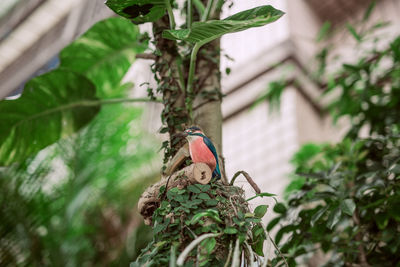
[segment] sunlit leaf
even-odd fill
[[[129,19],[133,22],[137,24],[148,22],[153,22],[157,20],[163,16],[166,12],[165,0],[108,0],[104,3],[116,13],[121,16]]]
[[[96,86],[97,90],[97,96],[103,98],[108,98],[122,95],[123,90],[119,90],[121,81],[124,76],[134,61],[136,53],[143,52],[147,45],[138,42],[139,32],[139,28],[123,18],[109,18],[96,24],[83,35],[71,44],[62,50],[60,54],[60,66],[82,74],[89,78]]]
[[[197,43],[204,44],[216,39],[225,34],[242,31],[250,28],[263,26],[279,19],[284,13],[281,11],[276,9],[269,5],[266,5],[243,11],[221,20],[214,20],[203,22],[194,22],[191,29],[171,30],[165,30],[162,37],[173,40],[183,40],[192,43]]]
[[[0,102],[0,165],[9,164],[13,162],[22,160],[56,141],[77,131],[84,126],[96,115],[99,110],[99,106],[95,105],[91,105],[96,98],[96,93],[94,84],[89,80],[83,76],[72,72],[56,70],[33,79],[25,85],[25,89],[21,97],[16,100],[4,100]]]

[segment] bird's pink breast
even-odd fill
[[[205,163],[209,166],[212,171],[216,168],[216,162],[215,158],[213,154],[209,149],[207,145],[203,142],[202,138],[197,138],[197,139],[191,142],[190,142],[189,146],[191,158],[194,163],[198,163],[200,162]]]

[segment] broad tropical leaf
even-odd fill
[[[96,85],[97,91],[97,96],[101,98],[107,98],[121,96],[121,90],[117,90],[120,86],[120,82],[134,61],[136,53],[143,52],[147,45],[138,42],[139,32],[139,28],[123,18],[109,18],[96,24],[82,36],[64,49],[60,54],[61,66],[62,67],[81,73],[91,80]]]
[[[61,138],[75,132],[84,126],[96,115],[99,110],[98,106],[89,104],[96,100],[96,92],[94,84],[84,76],[68,71],[56,70],[35,78],[28,82],[22,95],[18,100],[4,100],[0,102],[0,165],[6,165],[24,159]]]
[[[280,18],[285,13],[276,9],[269,5],[266,5],[243,11],[221,20],[214,20],[203,22],[194,22],[191,29],[171,30],[166,30],[162,33],[164,38],[174,40],[183,40],[192,43],[197,43],[204,44],[216,39],[225,34],[242,31],[250,28],[263,26],[273,22]]]
[[[166,12],[165,1],[163,0],[107,0],[106,5],[116,13],[121,16],[129,19],[136,24],[139,24],[147,22],[153,22],[157,20],[163,16]]]

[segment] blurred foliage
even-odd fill
[[[0,166],[20,161],[62,138],[75,133],[92,120],[99,110],[105,99],[109,100],[114,97],[126,97],[128,86],[120,84],[122,79],[135,59],[135,54],[144,50],[147,46],[147,40],[142,38],[139,33],[138,27],[123,19],[117,18],[110,18],[97,23],[84,34],[60,52],[61,63],[59,68],[37,77],[28,82],[21,97],[16,100],[0,100]]]
[[[281,243],[281,250],[286,256],[290,266],[296,266],[296,262],[309,259],[318,248],[325,253],[327,261],[324,266],[343,266],[354,263],[363,264],[367,262],[373,266],[396,266],[400,261],[400,231],[398,227],[400,220],[400,215],[398,207],[400,203],[400,135],[389,135],[380,137],[357,140],[346,139],[337,145],[327,145],[321,146],[318,152],[310,151],[306,155],[304,150],[299,153],[304,156],[294,161],[295,171],[299,177],[290,184],[291,192],[287,204],[276,204],[283,207],[278,216],[268,224],[267,231],[279,225],[275,239],[275,243]],[[278,256],[272,263],[277,266],[284,265]]]
[[[144,227],[136,209],[137,201],[144,188],[158,178],[160,156],[156,153],[160,145],[157,139],[142,129],[142,109],[123,104],[134,100],[126,97],[132,84],[121,84],[122,79],[133,62],[136,53],[144,51],[148,41],[139,35],[138,28],[128,21],[118,18],[110,18],[96,24],[83,35],[61,52],[61,66],[28,82],[21,97],[16,100],[4,100],[0,102],[0,163],[8,167],[0,167],[0,266],[125,266],[135,259],[139,250],[151,239],[150,229]]]
[[[62,140],[20,164],[1,169],[0,175],[0,211],[2,220],[0,226],[0,266],[125,266],[136,257],[136,253],[151,237],[148,228],[140,228],[140,238],[136,232],[142,221],[136,210],[136,203],[143,189],[158,176],[154,171],[154,163],[160,160],[156,153],[159,144],[140,128],[142,110],[120,104],[103,107],[98,116],[82,131],[76,136]]]
[[[277,228],[274,242],[281,245],[281,251],[287,259],[289,266],[295,266],[301,263],[322,266],[400,266],[400,231],[399,227],[400,217],[398,206],[400,202],[400,93],[400,37],[396,37],[393,41],[389,41],[386,49],[379,49],[374,44],[372,49],[368,49],[356,63],[344,64],[328,82],[324,94],[333,97],[328,107],[335,120],[344,117],[349,118],[350,128],[343,140],[336,145],[322,144],[305,144],[292,159],[295,170],[292,181],[286,190],[287,203],[278,203],[273,210],[279,215],[270,221],[267,227],[268,231]],[[347,31],[359,45],[370,42],[368,34],[372,32],[369,28],[346,24]],[[320,61],[318,73],[325,75],[329,65],[328,54],[330,48],[324,47],[325,55],[316,55]],[[366,23],[376,3],[372,2],[362,20]],[[271,263],[275,266],[285,266],[282,258],[277,256]],[[329,31],[326,23],[321,31]],[[367,131],[368,138],[360,138],[362,132],[365,137]]]

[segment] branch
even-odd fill
[[[154,54],[146,53],[139,53],[138,55],[137,53],[135,57],[139,59],[145,59],[152,60],[156,60],[156,56]]]
[[[196,247],[199,243],[208,238],[215,237],[217,237],[221,235],[221,233],[209,233],[200,236],[191,242],[183,251],[179,256],[177,261],[177,265],[180,266],[182,266],[183,265],[186,258],[188,256],[192,249]]]
[[[241,174],[245,177],[248,182],[253,188],[255,190],[256,194],[260,194],[261,192],[260,188],[258,186],[254,181],[249,175],[247,172],[243,171],[240,171],[236,172],[231,181],[230,184],[232,186],[238,176]]]
[[[290,267],[289,266],[286,260],[286,259],[283,255],[279,248],[273,240],[271,236],[269,234],[265,227],[263,226],[264,231],[267,237],[268,238],[269,238],[271,242],[274,246],[275,248],[278,252],[278,253],[283,260],[285,264],[286,267]],[[269,259],[265,259],[266,261]]]
[[[360,265],[363,267],[370,267],[369,262],[368,264],[366,255],[362,242],[362,236],[361,232],[358,231],[355,237],[358,242],[360,242],[359,246],[358,247],[359,253],[359,257]],[[354,224],[360,227],[360,222],[357,211],[356,209],[353,214],[353,220]]]

